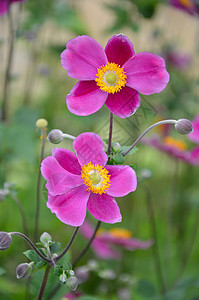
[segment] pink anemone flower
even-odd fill
[[[183,141],[177,140],[169,136],[165,137],[163,141],[161,140],[160,136],[155,136],[151,138],[144,138],[143,143],[147,144],[156,148],[162,151],[163,152],[167,153],[171,156],[175,158],[183,161],[187,163],[195,166],[199,166],[199,147],[197,147],[191,150],[190,151],[186,150],[187,146]]]
[[[12,4],[14,2],[22,2],[26,0],[0,0],[0,15],[2,15],[8,12],[10,4]]]
[[[77,115],[86,116],[94,113],[100,109],[104,103],[112,113],[122,118],[128,117],[135,113],[140,104],[140,97],[139,93],[146,95],[150,95],[154,93],[160,93],[166,86],[169,80],[169,75],[165,68],[165,62],[163,58],[152,53],[146,52],[135,54],[133,44],[126,36],[119,34],[112,37],[108,42],[104,50],[100,44],[92,38],[88,36],[80,36],[73,39],[67,43],[66,48],[61,54],[61,64],[67,71],[70,77],[80,80],[72,89],[66,99],[68,110]]]
[[[117,259],[117,260],[122,258],[122,252],[115,249],[117,246],[120,250],[125,249],[130,251],[134,251],[138,249],[146,249],[153,245],[153,241],[149,240],[150,241],[141,241],[138,239],[132,238],[132,234],[129,230],[121,228],[114,228],[108,231],[99,230],[96,235],[96,236],[91,245],[91,247],[98,256],[106,260],[111,259]],[[81,226],[80,230],[83,236],[89,239],[91,238],[94,230],[89,222],[85,221],[83,225]]]
[[[90,132],[81,134],[74,140],[73,145],[76,155],[72,152],[68,150],[59,148],[54,149],[51,156],[44,159],[41,165],[41,171],[43,176],[47,181],[46,187],[48,191],[48,198],[47,205],[51,210],[62,222],[72,226],[79,226],[83,224],[86,214],[86,209],[98,220],[108,223],[113,223],[120,222],[122,218],[117,204],[114,197],[122,197],[137,189],[137,180],[135,171],[130,166],[116,165],[106,165],[108,158],[106,154],[103,150],[104,144],[98,135]]]
[[[68,293],[64,296],[63,300],[74,300],[79,298],[83,295],[81,293],[77,292],[70,292],[72,293]]]
[[[193,133],[192,131],[189,135],[188,133],[188,138],[193,142],[199,144],[199,114],[197,114],[195,118],[192,122],[193,129]]]
[[[197,3],[196,1],[198,0],[169,0],[170,4],[178,9],[182,10],[188,13],[188,14],[195,15],[199,14],[199,6],[198,8]]]

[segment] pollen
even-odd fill
[[[167,136],[166,138],[165,136],[164,142],[166,145],[171,146],[177,149],[184,151],[188,148],[187,147],[185,143],[183,141],[175,139],[169,136]]]
[[[129,229],[119,228],[114,228],[110,230],[110,234],[115,237],[117,238],[124,239],[128,239],[132,237],[132,235],[131,231],[127,230]]]
[[[192,0],[179,0],[179,1],[184,7],[189,8],[193,8],[194,6],[194,4],[190,1]]]
[[[81,175],[83,180],[84,180],[84,185],[88,186],[87,187],[87,191],[89,191],[100,195],[106,192],[110,186],[110,175],[108,175],[108,170],[102,166],[100,166],[97,164],[92,164],[91,162],[82,167]]]
[[[105,92],[114,94],[114,93],[118,92],[125,86],[127,77],[123,69],[123,68],[120,67],[120,65],[113,63],[107,63],[104,67],[104,65],[97,69],[98,71],[97,75],[96,73],[96,78],[95,80],[100,89]]]

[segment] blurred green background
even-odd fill
[[[48,122],[47,133],[54,128],[60,128],[63,132],[76,136],[85,131],[92,131],[101,135],[104,140],[108,137],[109,110],[104,106],[99,112],[87,117],[75,116],[67,110],[65,99],[76,81],[68,77],[60,62],[60,55],[69,40],[79,35],[87,34],[94,38],[105,47],[107,41],[113,34],[124,33],[133,42],[136,52],[149,51],[164,57],[171,77],[168,85],[162,93],[149,96],[141,97],[142,103],[135,115],[125,120],[114,116],[113,141],[130,146],[141,132],[155,121],[167,118],[184,118],[193,119],[199,111],[198,101],[199,96],[199,18],[175,8],[165,1],[151,0],[70,0],[28,0],[22,4],[12,4],[10,12],[15,36],[12,61],[8,85],[7,104],[7,118],[0,123],[0,189],[8,182],[14,184],[14,191],[23,206],[28,222],[29,236],[33,238],[36,206],[36,189],[41,147],[40,132],[35,125],[37,118],[45,118]],[[158,255],[153,248],[131,252],[125,251],[123,260],[119,262],[98,260],[102,269],[111,268],[118,274],[115,280],[104,280],[95,272],[88,282],[79,286],[86,299],[123,299],[118,294],[118,288],[127,287],[131,299],[140,300],[148,299],[185,300],[199,300],[199,274],[198,270],[199,254],[199,241],[197,231],[199,217],[198,167],[191,166],[146,145],[139,144],[139,151],[127,157],[126,162],[134,165],[139,179],[137,191],[118,201],[123,217],[122,223],[113,225],[102,224],[102,228],[123,227],[132,231],[133,236],[144,240],[153,239],[159,249]],[[27,261],[23,253],[28,246],[17,237],[13,237],[13,243],[8,250],[0,253],[0,299],[36,299],[37,291],[44,270],[36,272],[29,288],[29,297],[26,291],[26,281],[16,279],[15,270],[18,264]],[[55,241],[59,241],[64,247],[70,239],[73,229],[59,221],[46,206],[45,183],[42,179],[40,224],[39,233],[49,232]],[[9,196],[0,198],[0,231],[23,231],[20,213],[14,200]],[[8,59],[10,34],[8,15],[2,15],[0,19],[1,91],[0,104],[3,100],[5,72]],[[70,253],[74,258],[87,241],[79,234]],[[91,249],[80,262],[80,266],[87,263],[88,258],[95,257]],[[165,289],[161,283],[160,274],[157,268],[159,257],[165,284]],[[120,283],[120,274],[128,274],[131,283]],[[72,142],[67,140],[57,146],[72,150]],[[46,141],[45,156],[50,155],[54,146]],[[156,235],[154,237],[154,225],[151,216],[151,203],[155,215]],[[194,146],[185,138],[172,133],[176,137],[188,144],[188,149]],[[55,299],[59,299],[66,293],[67,289],[62,287]],[[172,53],[185,59],[177,62],[171,59]],[[151,174],[149,179],[143,178],[143,169],[149,170]],[[49,283],[45,300],[52,284]],[[151,201],[146,197],[149,193]]]

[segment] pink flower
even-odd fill
[[[192,122],[193,128],[193,132],[189,134],[188,133],[188,138],[192,141],[198,144],[199,144],[199,113]]]
[[[9,9],[10,4],[14,2],[22,2],[26,0],[0,0],[0,15],[2,15],[6,13],[7,13],[7,12]]]
[[[113,228],[112,230],[108,231],[98,231],[96,236],[93,242],[92,242],[91,246],[95,253],[100,257],[104,259],[121,259],[122,257],[122,253],[114,248],[115,246],[119,246],[121,248],[126,249],[130,251],[134,251],[138,249],[146,249],[153,245],[153,241],[140,241],[139,239],[135,239],[131,237],[131,233],[129,230],[121,228]],[[83,225],[80,229],[82,234],[88,239],[90,239],[94,231],[94,230],[91,225],[88,221],[85,221]]]
[[[106,154],[103,150],[104,143],[102,141],[101,137],[94,133],[82,133],[74,140],[73,145],[77,156],[72,152],[68,150],[59,148],[54,149],[51,156],[44,159],[41,165],[41,171],[43,176],[47,181],[46,187],[48,191],[48,198],[47,205],[51,210],[62,222],[72,226],[80,226],[84,221],[87,209],[98,220],[108,223],[113,223],[120,222],[122,218],[120,212],[118,205],[113,197],[122,197],[137,189],[137,180],[135,171],[130,166],[116,165],[106,165],[108,158]]]
[[[92,38],[88,36],[80,36],[67,42],[67,48],[61,53],[61,62],[63,67],[67,70],[70,77],[80,80],[73,88],[66,99],[68,108],[71,112],[77,115],[86,116],[94,113],[100,109],[104,103],[112,113],[122,118],[128,117],[135,113],[140,104],[140,99],[139,92],[145,95],[150,95],[154,93],[160,93],[166,86],[169,80],[169,75],[165,68],[165,62],[163,58],[154,54],[147,52],[143,52],[135,55],[133,44],[125,35],[114,35],[108,42],[104,51],[100,44]]]
[[[177,8],[181,10],[183,10],[188,13],[192,15],[196,15],[199,14],[199,9],[197,5],[197,0],[169,0],[170,4]]]
[[[78,292],[75,292],[71,293],[67,293],[64,297],[63,299],[68,300],[72,300],[80,298],[82,295],[82,294]]]
[[[197,147],[189,151],[185,149],[187,148],[187,147],[185,143],[179,140],[173,139],[172,137],[168,136],[162,141],[161,142],[160,136],[155,136],[152,138],[144,138],[143,143],[147,144],[156,148],[174,157],[187,163],[195,166],[199,166],[199,147]]]
[[[172,66],[180,70],[185,70],[190,65],[191,61],[191,56],[187,54],[175,51],[170,50],[166,52],[164,56],[167,63]]]

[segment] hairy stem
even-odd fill
[[[19,232],[9,232],[9,233],[12,237],[13,235],[22,237],[31,247],[38,255],[39,256],[45,261],[50,264],[52,264],[52,260],[47,258],[48,257],[46,257],[39,251],[31,240],[25,235]]]
[[[101,221],[98,221],[98,222],[95,229],[93,234],[88,243],[78,256],[74,261],[73,264],[72,262],[73,268],[74,268],[79,261],[85,254],[88,250],[91,244],[94,239],[98,229],[99,229],[100,225],[101,225]]]
[[[3,89],[2,104],[1,120],[4,121],[6,121],[8,113],[8,88],[10,80],[10,75],[13,58],[14,48],[15,34],[15,30],[13,24],[12,15],[10,9],[8,12],[8,16],[9,32],[10,36],[9,45],[7,62],[6,67],[4,83]]]
[[[144,131],[137,139],[130,147],[127,151],[123,153],[123,156],[126,156],[138,143],[143,137],[145,135],[152,129],[160,125],[169,124],[175,124],[178,122],[175,120],[164,120],[153,124]]]
[[[42,300],[43,296],[46,286],[48,279],[48,278],[50,271],[51,267],[49,264],[46,268],[42,282],[39,293],[37,300]]]
[[[80,227],[77,227],[74,232],[71,239],[66,247],[60,255],[53,260],[56,262],[58,262],[66,253],[70,248],[71,247],[74,240],[78,232],[79,228]]]
[[[41,175],[40,166],[42,159],[43,161],[44,156],[45,144],[46,136],[46,132],[45,128],[42,128],[41,131],[42,146],[41,147],[40,162],[38,172],[37,189],[37,193],[36,208],[35,225],[34,238],[34,242],[36,242],[38,238],[38,231],[39,223],[40,205],[40,197],[41,179]]]
[[[108,149],[107,154],[110,155],[111,151],[112,136],[113,126],[113,115],[114,114],[110,113],[110,119],[109,130],[109,134]]]
[[[146,202],[147,206],[148,214],[150,221],[151,228],[151,232],[155,241],[153,247],[152,246],[153,253],[153,257],[158,281],[161,288],[161,292],[162,296],[166,291],[166,288],[164,278],[162,269],[161,264],[159,249],[158,244],[157,228],[156,227],[155,216],[152,199],[151,198],[150,192],[147,186],[145,185],[143,185],[146,195]]]

